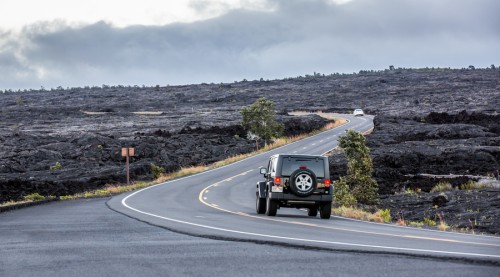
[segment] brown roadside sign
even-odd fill
[[[121,154],[123,157],[130,156],[128,157],[134,156],[135,153],[134,148],[122,148],[121,150]],[[127,154],[128,151],[128,156]]]

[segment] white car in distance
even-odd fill
[[[353,113],[354,116],[364,116],[364,113],[362,109],[355,109]]]

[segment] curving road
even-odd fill
[[[363,222],[334,217],[329,220],[307,217],[303,210],[281,209],[276,217],[257,216],[254,207],[255,182],[261,178],[256,169],[265,164],[270,152],[222,168],[107,199],[87,199],[55,202],[0,214],[0,276],[236,276],[442,276],[498,276],[500,261],[500,238],[439,232]],[[372,128],[370,117],[358,118],[347,117],[352,121],[346,125],[274,151],[320,154],[336,146],[336,138],[349,128],[363,131]]]
[[[348,129],[364,132],[373,127],[372,118],[368,116],[362,117],[345,116],[350,123],[264,154],[252,157],[228,166],[185,178],[165,183],[111,199],[108,204],[112,209],[145,222],[180,232],[197,236],[240,241],[249,241],[325,249],[409,254],[418,256],[447,257],[500,261],[500,238],[488,236],[470,235],[402,227],[386,224],[371,223],[335,217],[329,220],[308,217],[306,211],[293,209],[280,209],[276,217],[255,214],[255,183],[262,178],[259,174],[258,167],[267,165],[267,158],[273,153],[323,154],[336,146],[338,137]]]

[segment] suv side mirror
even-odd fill
[[[260,174],[263,174],[264,175],[268,173],[267,170],[267,168],[260,168]]]

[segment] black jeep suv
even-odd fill
[[[331,215],[333,188],[330,181],[328,158],[323,156],[278,154],[270,157],[267,168],[261,168],[260,173],[264,175],[265,181],[257,183],[256,200],[256,211],[260,214],[265,214],[269,216],[275,216],[278,209],[282,207],[297,208],[308,208],[308,216],[316,216],[319,210],[321,219],[329,219]]]

